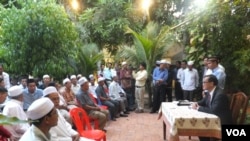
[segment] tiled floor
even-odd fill
[[[129,116],[127,117],[121,117],[116,120],[118,121],[110,121],[108,122],[106,127],[107,131],[106,136],[107,134],[107,141],[163,141],[163,124],[162,119],[157,120],[158,116],[158,114],[150,114],[148,109],[144,112],[146,113],[142,113],[138,114],[134,112],[130,112]],[[188,137],[180,137],[180,141],[190,141]],[[197,137],[193,137],[192,136],[191,141],[199,141]]]

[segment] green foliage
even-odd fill
[[[103,47],[107,48],[113,55],[116,51],[118,45],[124,42],[128,39],[124,34],[124,26],[129,25],[132,21],[129,16],[132,15],[131,2],[127,2],[123,0],[98,0],[100,1],[91,2],[92,7],[87,8],[80,17],[79,19],[80,21],[86,29],[87,32],[84,34],[87,34],[89,38],[89,42],[93,42],[97,43],[99,47],[103,48]]]
[[[162,27],[158,26],[160,25],[151,21],[141,33],[139,33],[135,32],[135,31],[128,27],[126,29],[126,33],[128,34],[132,34],[134,38],[134,46],[130,47],[125,46],[121,46],[117,53],[116,58],[120,60],[123,59],[127,60],[128,62],[133,64],[134,66],[138,66],[139,63],[143,61],[147,64],[147,71],[152,73],[152,69],[155,64],[156,60],[161,59],[163,53],[167,52],[171,46],[172,43],[175,42],[172,32],[170,32],[170,28],[166,26]]]
[[[41,76],[45,73],[49,73],[53,76],[59,78],[64,75],[74,70],[68,66],[67,61],[68,56],[74,56],[74,52],[78,44],[78,34],[73,23],[69,19],[63,7],[58,5],[54,1],[46,2],[40,1],[42,2],[30,2],[24,3],[22,8],[18,9],[16,7],[12,7],[7,9],[1,9],[0,18],[3,19],[1,23],[0,36],[0,45],[6,54],[2,57],[7,60],[8,67],[6,68],[10,73],[17,74],[29,74]]]
[[[92,74],[97,71],[98,67],[97,68],[97,63],[103,59],[103,53],[99,51],[98,46],[96,44],[90,43],[92,44],[87,44],[80,48],[79,49],[76,60],[78,60],[76,63],[75,61],[76,65],[77,71],[85,76],[89,76],[89,74]]]
[[[14,117],[10,117],[0,114],[0,125],[9,125],[21,123],[26,123],[30,121],[22,120],[17,119],[19,118]]]
[[[249,2],[237,0],[228,2],[220,2],[213,0],[208,4],[206,9],[200,13],[193,13],[187,18],[193,17],[197,17],[192,20],[184,30],[189,32],[188,33],[190,41],[186,47],[187,58],[190,59],[201,60],[204,56],[215,55],[221,57],[221,63],[226,69],[227,78],[226,79],[226,87],[228,91],[235,90],[235,89],[245,91],[246,93],[250,93],[250,90],[247,82],[250,78],[249,72],[250,70],[249,57],[250,49],[250,41],[246,39],[250,32],[250,13],[249,9],[250,7]]]

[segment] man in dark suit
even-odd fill
[[[222,125],[227,124],[232,124],[232,114],[230,110],[230,105],[229,100],[226,94],[223,93],[223,90],[218,87],[218,81],[215,75],[205,75],[203,78],[203,90],[205,91],[205,95],[203,99],[202,100],[192,104],[192,108],[202,112],[204,112],[217,115],[220,118],[221,122]],[[200,141],[209,141],[210,139],[211,138],[200,137]]]

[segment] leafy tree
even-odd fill
[[[80,15],[79,19],[81,23],[82,23],[86,30],[85,34],[88,35],[88,42],[93,42],[97,43],[100,48],[107,48],[110,52],[114,54],[117,49],[117,46],[122,43],[125,42],[129,41],[130,38],[128,36],[124,36],[124,26],[133,24],[136,27],[140,22],[133,12],[132,7],[132,2],[121,0],[99,0],[97,1],[93,1],[89,2],[90,7],[89,7]],[[137,22],[133,22],[132,18],[133,19],[137,19]]]
[[[30,2],[22,3],[22,8],[18,9],[14,6],[10,8],[2,8],[0,12],[0,17],[2,20],[0,23],[0,42],[1,50],[5,50],[5,55],[2,57],[7,60],[8,68],[9,72],[15,74],[29,74],[41,76],[45,73],[48,73],[57,78],[61,78],[63,74],[64,75],[74,70],[68,66],[67,61],[68,56],[74,56],[74,53],[78,44],[78,34],[73,23],[69,19],[63,7],[58,5],[54,1],[46,2],[40,1],[42,2]]]
[[[96,44],[92,43],[89,44],[87,44],[82,47],[78,49],[78,53],[76,59],[74,59],[78,61],[72,61],[70,64],[76,69],[78,73],[83,74],[85,76],[89,76],[90,74],[94,74],[96,73],[98,68],[97,63],[103,59],[103,53],[99,51],[98,46]]]
[[[206,9],[200,13],[192,13],[186,18],[194,17],[192,21],[187,25],[189,26],[184,26],[184,30],[187,31],[190,39],[186,47],[187,58],[191,59],[200,60],[205,56],[214,55],[221,57],[221,63],[226,69],[227,78],[226,79],[226,87],[228,92],[235,90],[240,90],[245,91],[246,94],[250,92],[247,81],[248,81],[250,77],[249,72],[250,69],[249,64],[249,51],[250,43],[247,37],[250,32],[250,13],[249,8],[250,6],[248,1],[244,1],[238,0],[233,1],[219,2],[214,0],[209,2]]]

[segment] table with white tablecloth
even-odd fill
[[[195,136],[212,137],[220,139],[221,137],[221,126],[219,117],[215,115],[202,112],[189,108],[189,106],[179,106],[178,107],[177,102],[163,102],[159,111],[159,116],[162,117],[163,121],[163,130],[164,140],[165,140],[167,135],[168,141],[179,141],[179,136]]]

